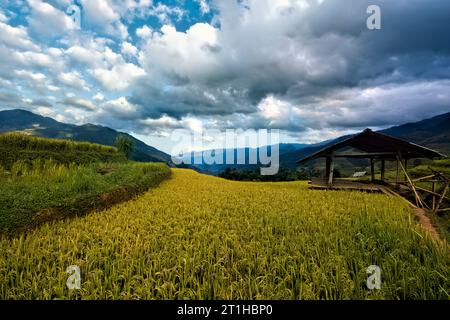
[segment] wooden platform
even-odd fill
[[[351,180],[341,179],[335,179],[330,187],[325,179],[317,178],[313,178],[310,183],[310,189],[319,189],[342,190],[353,190],[369,192],[375,192],[384,193],[384,186],[379,184],[368,182]]]

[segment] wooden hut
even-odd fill
[[[386,161],[396,161],[397,165],[397,175],[396,182],[399,183],[401,169],[406,172],[409,159],[417,158],[425,158],[432,159],[445,157],[443,154],[425,147],[397,138],[366,129],[361,133],[354,135],[349,138],[326,147],[325,148],[298,161],[299,165],[315,159],[326,158],[326,172],[325,179],[316,179],[312,184],[318,187],[333,187],[346,186],[357,189],[369,189],[373,187],[369,185],[345,180],[338,181],[334,178],[335,160],[340,158],[359,159],[368,159],[370,166],[370,177],[373,184],[375,181],[375,161],[381,162],[381,181],[385,181],[385,175]]]

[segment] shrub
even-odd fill
[[[17,160],[19,161],[15,162],[11,169],[11,173],[13,177],[18,177],[26,175],[30,170],[30,168],[26,161],[22,160]]]
[[[122,152],[129,160],[134,150],[134,143],[131,138],[128,137],[124,135],[119,135],[116,139],[115,144],[116,148],[121,152]]]

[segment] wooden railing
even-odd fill
[[[415,199],[416,206],[422,208],[430,210],[434,213],[448,212],[450,209],[448,206],[450,199],[447,195],[448,190],[449,192],[450,179],[442,173],[429,168],[431,174],[420,178],[412,179],[407,172],[404,166],[400,162],[400,166],[406,178],[406,182],[399,182],[398,184],[408,187],[413,194]],[[432,186],[430,190],[418,185],[420,183],[427,183]]]

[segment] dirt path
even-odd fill
[[[429,218],[426,214],[425,210],[420,208],[414,208],[413,211],[416,218],[417,218],[423,229],[427,231],[431,235],[434,240],[440,240],[440,236],[435,228],[432,224],[430,219]]]

